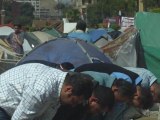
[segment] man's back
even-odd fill
[[[85,21],[81,20],[79,20],[78,22],[77,20],[76,31],[73,32],[68,34],[68,37],[71,38],[77,38],[83,40],[87,42],[93,42],[91,40],[91,36],[89,34],[85,33],[87,25]]]
[[[57,103],[52,103],[48,102],[50,98],[50,100],[55,100],[58,102],[58,97],[60,93],[59,86],[62,86],[65,77],[67,73],[65,72],[60,71],[60,70],[49,67],[42,64],[34,63],[30,63],[32,64],[27,64],[19,66],[13,69],[11,69],[4,73],[0,75],[0,107],[4,109],[7,113],[15,119],[20,119],[19,117],[23,115],[24,118],[28,118],[26,113],[40,111],[39,114],[35,114],[35,116],[39,116],[41,112],[43,113],[47,107]],[[43,106],[42,102],[46,104],[46,108],[44,107],[38,108],[40,107],[32,106],[36,104],[35,103],[39,106]]]
[[[141,85],[145,87],[149,87],[148,88],[156,81],[157,81],[157,79],[155,75],[151,72],[148,70],[144,68],[140,68],[128,67],[124,67],[124,68],[133,72],[137,74],[143,79]]]
[[[83,40],[87,42],[92,42],[91,39],[91,37],[89,36],[90,35],[84,32],[76,31],[75,32],[69,33],[68,36],[70,38],[77,38]]]

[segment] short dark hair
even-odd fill
[[[120,78],[121,79],[115,79],[114,83],[112,84],[117,87],[120,94],[123,96],[127,97],[131,99],[133,98],[134,94],[136,91],[136,86],[125,80]]]
[[[14,24],[14,28],[16,25],[20,30],[22,27],[22,25],[20,24]]]
[[[61,65],[63,69],[68,70],[74,69],[74,65],[72,63],[68,62],[64,62],[59,65]]]
[[[111,88],[106,87],[101,85],[98,85],[98,86],[94,88],[93,93],[94,96],[98,99],[99,103],[99,105],[103,108],[108,107],[109,111],[110,110],[112,109],[115,102],[114,94]]]
[[[64,83],[64,84],[68,85],[67,84],[72,86],[73,88],[73,92],[72,90],[73,95],[79,96],[83,95],[85,99],[87,99],[91,96],[93,89],[93,78],[89,75],[82,73],[73,72],[69,72],[68,75],[67,75],[65,80]]]
[[[153,97],[151,93],[149,88],[143,87],[141,87],[141,91],[140,102],[142,109],[148,109],[152,107],[154,102],[153,101]]]
[[[76,30],[81,30],[85,32],[86,30],[86,26],[87,26],[85,21],[81,20],[80,19],[77,23],[76,28]]]

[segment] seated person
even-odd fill
[[[155,75],[150,71],[144,68],[140,68],[128,67],[123,67],[126,69],[136,73],[143,79],[141,83],[141,86],[148,88],[150,88],[151,94],[152,92],[154,102],[159,103],[160,103],[160,84],[159,84],[157,79]]]
[[[90,35],[86,33],[85,34],[86,29],[86,25],[87,26],[85,22],[86,21],[81,20],[79,22],[78,20],[76,27],[76,31],[74,32],[69,33],[68,36],[70,38],[77,38],[83,40],[87,42],[92,42],[91,39]]]
[[[92,95],[88,100],[88,102],[84,105],[80,104],[80,105],[73,108],[72,108],[68,106],[61,106],[53,119],[56,120],[88,120],[93,118],[91,117],[96,117],[98,115],[102,113],[107,112],[111,110],[114,104],[114,95],[111,89],[110,88],[99,85],[97,85],[94,89]]]

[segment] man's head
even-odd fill
[[[74,65],[72,63],[68,62],[64,62],[60,64],[60,69],[65,70],[69,70],[74,69]]]
[[[122,79],[116,79],[113,84],[112,87],[112,91],[114,92],[115,100],[119,102],[129,102],[132,98],[135,92],[135,90],[136,90],[134,85],[129,82]]]
[[[66,77],[64,81],[64,83],[61,90],[60,96],[60,100],[61,104],[67,104],[73,106],[74,106],[83,102],[83,100],[86,100],[91,96],[93,88],[93,78],[91,76],[81,73],[76,73],[72,72],[74,73],[68,73],[68,75]]]
[[[154,102],[156,103],[160,103],[160,84],[156,82],[155,82],[151,85],[150,89],[151,93],[152,93]]]
[[[21,32],[22,26],[19,24],[15,24],[14,27],[15,33],[17,34]]]
[[[136,91],[133,98],[133,105],[140,108],[145,109],[151,108],[153,104],[153,98],[151,93],[149,89],[144,87],[138,86],[136,86]]]
[[[85,22],[86,21],[81,20],[79,21],[78,21],[76,26],[76,30],[81,30],[85,32],[86,30],[86,26],[87,26]]]
[[[89,98],[88,103],[89,112],[92,114],[96,114],[100,113],[107,112],[112,109],[112,108],[114,104],[114,94],[111,89],[111,88],[106,87],[99,85],[95,88],[94,89],[91,97]]]

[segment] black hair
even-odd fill
[[[98,86],[94,88],[93,93],[93,95],[97,98],[99,103],[102,108],[108,107],[109,111],[110,110],[112,109],[115,102],[114,94],[111,88],[106,87],[101,85],[98,85]]]
[[[63,69],[69,70],[74,69],[74,65],[72,63],[68,62],[64,62],[59,65],[61,65]]]
[[[153,97],[151,93],[149,88],[141,87],[141,92],[140,101],[142,109],[147,109],[152,107],[154,103],[153,101]]]
[[[89,75],[83,73],[69,72],[68,75],[67,75],[65,80],[64,83],[64,84],[68,85],[67,84],[72,86],[73,88],[73,92],[72,90],[73,95],[79,96],[83,95],[86,100],[91,96],[93,89],[94,85],[93,87],[93,78]]]
[[[120,94],[123,96],[127,97],[131,99],[133,98],[134,94],[136,91],[136,86],[129,82],[125,80],[120,78],[121,79],[115,79],[115,80],[113,84],[113,85],[117,87]]]
[[[76,30],[81,30],[85,32],[86,30],[86,26],[87,26],[85,21],[81,20],[80,19],[77,23],[76,28]]]
[[[17,26],[20,30],[22,27],[22,25],[20,24],[14,24],[14,26]]]

